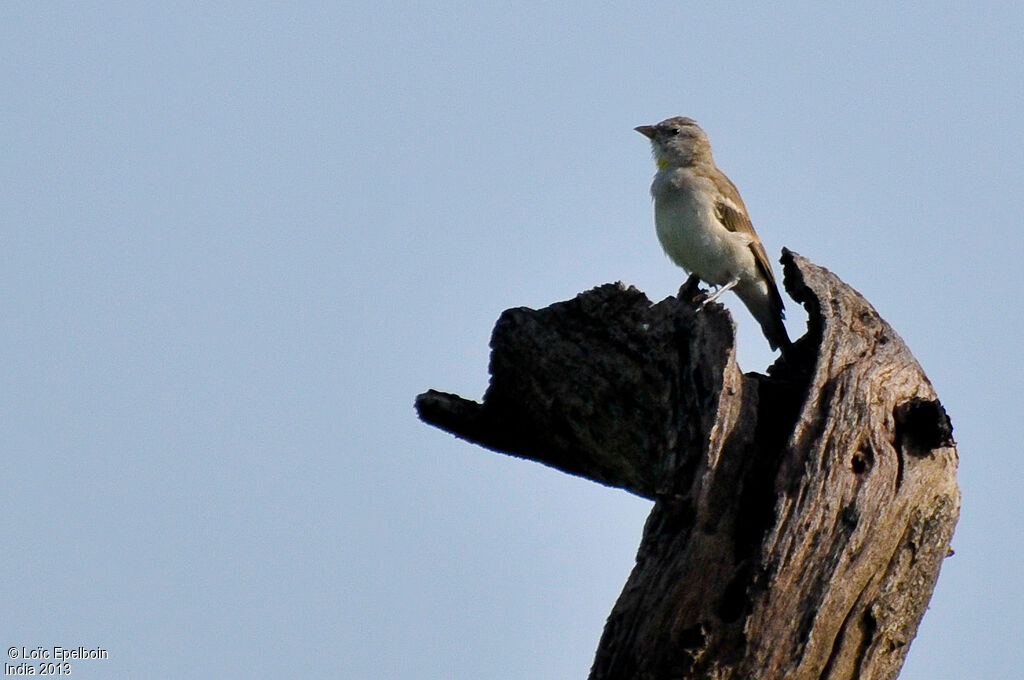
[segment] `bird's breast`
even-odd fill
[[[663,249],[673,262],[713,285],[723,285],[732,280],[747,263],[743,261],[745,257],[752,259],[747,246],[749,239],[727,230],[720,222],[715,211],[714,193],[684,175],[666,172],[657,175],[652,186],[652,195],[654,199],[656,232]]]

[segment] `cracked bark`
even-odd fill
[[[607,621],[590,675],[591,680],[659,679],[886,679],[897,675],[929,601],[958,516],[957,456],[950,423],[928,379],[902,340],[861,295],[826,270],[784,250],[785,287],[808,311],[808,332],[765,375],[741,373],[735,361],[734,326],[720,304],[697,311],[698,288],[691,279],[677,296],[652,305],[640,291],[611,283],[541,310],[511,309],[502,314],[492,336],[491,381],[482,404],[432,390],[417,397],[419,417],[458,436],[500,452],[532,460],[654,500],[633,570]]]

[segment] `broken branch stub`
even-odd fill
[[[735,359],[734,326],[725,308],[715,304],[698,311],[696,280],[688,281],[677,296],[652,305],[639,290],[607,284],[541,310],[515,309],[504,312],[492,335],[491,382],[482,404],[433,390],[417,397],[420,418],[475,443],[654,499],[633,572],[608,619],[590,676],[592,680],[639,678],[895,678],[928,602],[958,516],[957,458],[948,418],[925,375],[901,339],[858,293],[826,270],[784,250],[785,287],[808,311],[808,333],[764,375],[741,373]]]

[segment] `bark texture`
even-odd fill
[[[928,379],[902,340],[864,298],[830,272],[784,250],[785,287],[808,311],[808,332],[765,375],[741,373],[735,359],[734,325],[720,304],[697,310],[701,293],[692,279],[675,296],[654,305],[638,290],[611,283],[541,310],[513,309],[502,314],[492,336],[491,381],[482,404],[432,390],[416,398],[421,419],[491,449],[540,462],[654,500],[634,568],[606,623],[590,676],[591,680],[772,679],[886,679],[897,675],[929,601],[958,516],[957,459],[951,424]]]

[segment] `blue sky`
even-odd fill
[[[610,280],[634,284],[655,301],[674,293],[685,277],[659,250],[647,191],[653,169],[647,141],[631,128],[675,115],[691,115],[709,132],[718,163],[738,185],[770,255],[786,246],[827,267],[863,293],[906,340],[934,384],[953,421],[961,458],[962,520],[902,680],[1013,676],[1021,666],[1022,475],[1018,474],[1022,324],[1019,305],[1024,165],[1024,11],[1018,3],[750,7],[744,3],[624,3],[589,6],[507,3],[6,3],[0,11],[0,137],[0,454],[4,463],[1,641],[8,647],[103,647],[111,658],[73,664],[74,677],[584,678],[609,612],[632,564],[649,502],[538,466],[478,449],[415,420],[414,395],[433,387],[480,399],[486,387],[489,331],[503,308],[549,304]],[[746,310],[728,295],[739,329],[739,360],[745,370],[762,370],[773,358]],[[802,334],[803,312],[790,301],[789,333]]]

